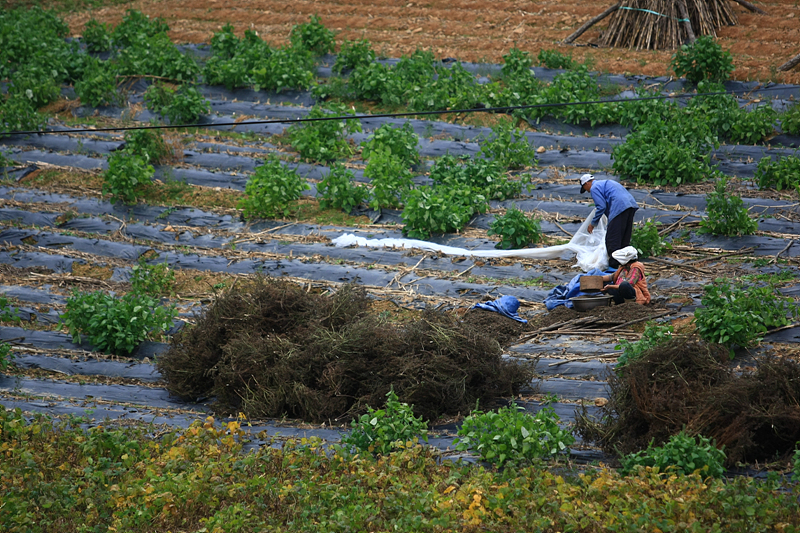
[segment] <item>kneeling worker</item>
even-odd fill
[[[635,247],[628,246],[613,252],[613,258],[617,260],[620,264],[615,273],[603,276],[603,282],[611,282],[601,290],[613,296],[615,304],[621,304],[628,300],[633,300],[642,305],[651,303],[651,297],[647,287],[643,264],[638,261],[638,253]]]

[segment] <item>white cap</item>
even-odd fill
[[[611,254],[613,258],[617,260],[620,264],[626,264],[634,260],[638,259],[638,252],[636,248],[632,246],[628,246],[621,249],[615,251]]]
[[[580,190],[581,194],[585,192],[584,188],[583,188],[585,184],[594,179],[594,176],[591,174],[585,174],[580,177]]]

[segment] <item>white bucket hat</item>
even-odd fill
[[[612,253],[612,257],[622,264],[626,264],[634,260],[638,259],[638,252],[636,248],[632,246],[628,246],[621,249],[617,250]]]
[[[585,184],[594,179],[594,176],[591,174],[585,174],[580,177],[580,191],[582,195],[585,191],[586,192],[583,188]]]

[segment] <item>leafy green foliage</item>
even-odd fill
[[[306,182],[294,170],[283,165],[277,156],[272,156],[262,165],[256,168],[255,172],[248,181],[245,188],[246,197],[240,201],[238,207],[243,210],[245,218],[272,218],[280,215],[287,216],[291,211],[289,203],[301,197],[303,191],[310,188]]]
[[[111,50],[113,44],[111,30],[108,24],[98,21],[94,19],[90,19],[86,24],[83,31],[82,42],[86,44],[88,51],[93,52],[105,52]]]
[[[510,122],[501,121],[492,127],[492,134],[490,139],[481,143],[480,151],[486,158],[493,159],[508,169],[520,169],[536,165],[537,160],[535,149],[531,146],[523,132],[514,128]]]
[[[317,194],[320,198],[319,202],[321,207],[339,209],[349,213],[356,207],[366,201],[369,196],[369,192],[367,188],[353,183],[353,173],[341,164],[335,163],[331,166],[329,173],[325,177],[317,186]]]
[[[792,531],[800,526],[796,491],[791,484],[777,484],[741,475],[728,480],[697,476],[665,476],[642,470],[626,478],[605,467],[587,468],[574,476],[561,465],[548,469],[539,464],[518,468],[486,469],[444,459],[428,447],[418,446],[375,458],[370,454],[351,455],[315,438],[281,441],[281,446],[262,446],[243,454],[247,436],[236,420],[221,424],[210,418],[173,433],[153,435],[151,428],[102,424],[86,429],[79,419],[32,417],[18,409],[1,409],[0,414],[0,442],[4,455],[0,470],[5,488],[0,515],[0,528],[11,533],[57,529],[64,533],[115,530],[136,533],[163,531],[199,530],[236,532],[280,530],[288,533],[314,531],[393,531],[401,533],[428,531],[638,531],[645,529],[750,532],[756,529]]]
[[[3,295],[4,296],[0,296],[0,322],[21,322],[20,317],[16,315],[10,305],[9,301],[7,297]]]
[[[716,181],[715,191],[706,195],[706,218],[701,220],[699,232],[730,236],[753,234],[758,228],[758,221],[750,218],[741,197],[726,194],[727,178],[722,178]]]
[[[589,73],[584,64],[572,70],[562,73],[555,77],[551,85],[541,89],[537,94],[533,96],[529,103],[537,105],[595,101],[599,100],[601,96],[600,88],[595,80]],[[614,102],[596,104],[576,105],[547,108],[536,108],[528,111],[528,116],[532,119],[538,119],[546,115],[552,115],[567,123],[578,124],[584,121],[588,121],[592,127],[599,124],[612,123],[618,120],[618,103]]]
[[[784,133],[792,135],[800,135],[800,103],[796,102],[779,116],[781,123],[781,129]]]
[[[662,239],[659,233],[660,222],[654,222],[649,220],[642,224],[638,224],[634,226],[631,238],[631,245],[637,249],[639,259],[644,259],[651,257],[658,256],[667,245]]]
[[[214,55],[207,60],[203,68],[203,75],[205,82],[211,85],[224,85],[230,90],[239,87],[243,87],[253,83],[253,71],[261,66],[272,54],[272,50],[267,43],[260,38],[254,30],[246,30],[244,38],[240,40],[234,35],[232,26],[226,24],[223,29],[212,37],[212,48]]]
[[[216,56],[229,59],[235,56],[240,43],[239,38],[235,35],[233,25],[226,22],[219,32],[215,32],[211,39],[210,43],[213,54]]]
[[[673,436],[663,446],[653,447],[651,442],[647,449],[624,457],[620,458],[622,474],[629,475],[638,467],[657,467],[661,473],[672,470],[680,474],[688,475],[698,471],[704,477],[709,476],[719,478],[724,474],[724,463],[726,456],[723,450],[716,447],[715,442],[700,435],[693,437],[683,431]]]
[[[159,33],[152,36],[138,34],[132,37],[132,42],[118,53],[116,61],[118,71],[120,75],[149,75],[174,80],[178,82],[193,82],[200,72],[200,67],[194,59],[178,50],[165,33]]]
[[[143,157],[147,162],[155,164],[160,164],[169,160],[173,156],[172,151],[159,130],[145,130],[130,130],[125,133],[125,151]]]
[[[361,131],[360,120],[344,120],[326,120],[307,122],[292,126],[288,132],[290,142],[303,158],[316,161],[331,161],[352,155],[354,152],[345,135]],[[314,106],[306,117],[313,120],[327,117],[356,116],[353,111],[340,104],[333,104],[326,108],[319,106]]]
[[[37,112],[32,105],[28,98],[13,96],[4,99],[0,94],[0,137],[3,137],[3,132],[17,131],[33,131],[38,130],[43,127],[46,123],[45,117]]]
[[[62,61],[72,48],[63,40],[69,33],[69,27],[56,15],[37,6],[31,8],[3,9],[0,13],[0,78],[9,78],[13,72],[19,69],[34,66],[41,67],[47,72],[60,69]],[[62,73],[58,71],[59,81]]]
[[[482,89],[477,83],[475,76],[464,68],[460,62],[456,62],[450,68],[444,67],[435,68],[436,73],[435,78],[431,79],[425,85],[421,84],[408,87],[405,95],[408,101],[409,110],[422,111],[427,111],[445,109],[462,109],[473,108],[481,102],[482,96]]]
[[[788,315],[796,317],[798,313],[797,306],[777,293],[775,287],[735,286],[723,278],[717,278],[714,284],[706,286],[704,295],[701,301],[703,307],[696,308],[694,315],[698,333],[707,341],[722,344],[729,347],[735,346],[748,347],[756,345],[770,327],[779,327],[789,324]]]
[[[427,443],[427,423],[420,417],[415,417],[413,413],[413,406],[400,402],[393,389],[388,392],[385,408],[376,410],[368,406],[367,412],[358,419],[351,422],[352,431],[341,439],[342,444],[353,447],[358,451],[366,452],[378,455],[387,455],[399,449],[410,446],[420,438]]]
[[[719,143],[716,136],[705,121],[697,120],[689,111],[677,110],[671,117],[664,119],[658,116],[653,116],[636,131],[628,134],[624,143],[616,146],[612,152],[613,163],[612,167],[618,175],[635,179],[640,183],[653,183],[657,185],[677,185],[701,181],[716,173],[710,164],[710,151],[712,147],[718,147]]]
[[[509,179],[501,163],[495,160],[489,160],[480,158],[468,159],[464,165],[456,158],[448,154],[437,159],[430,171],[430,177],[436,185],[451,186],[457,184],[466,185],[484,196],[489,200],[504,200],[518,196],[529,178],[523,176],[520,180]]]
[[[11,350],[11,345],[6,342],[0,342],[0,372],[5,372],[8,368],[14,356]]]
[[[150,19],[150,17],[135,9],[128,9],[125,14],[121,23],[114,28],[113,35],[114,45],[121,47],[128,47],[134,45],[135,41],[141,36],[145,38],[152,37],[160,34],[164,34],[169,31],[169,27],[165,21],[160,18]]]
[[[396,127],[391,124],[384,124],[374,131],[371,138],[362,144],[362,158],[369,159],[370,155],[377,149],[387,149],[395,156],[399,158],[408,165],[413,165],[419,163],[418,142],[418,137],[409,123],[407,122],[400,127]]]
[[[531,68],[533,61],[530,56],[530,53],[515,48],[511,48],[508,54],[502,56],[504,61],[501,71],[504,78],[513,78],[521,75],[526,76],[532,76]]]
[[[67,300],[66,310],[61,317],[61,322],[69,331],[75,343],[81,343],[83,335],[98,350],[118,355],[129,355],[150,332],[160,333],[168,330],[177,314],[174,308],[161,306],[159,301],[151,296],[132,292],[120,297],[100,291],[85,293],[75,290]]]
[[[494,247],[504,249],[517,249],[522,248],[532,243],[538,243],[542,237],[540,221],[533,217],[527,215],[516,207],[512,207],[503,215],[496,217],[494,221],[490,224],[490,228],[486,235],[499,235],[501,240]]]
[[[60,94],[60,87],[55,83],[58,76],[58,72],[54,70],[49,70],[45,67],[34,64],[15,71],[11,77],[8,92],[10,96],[29,100],[33,108],[37,109],[44,106],[57,99]]]
[[[509,463],[517,465],[523,463],[556,456],[561,453],[568,453],[569,448],[574,442],[574,437],[566,430],[559,427],[559,418],[552,407],[545,406],[532,416],[524,412],[523,407],[512,404],[495,411],[485,412],[475,411],[466,418],[458,432],[459,437],[456,441],[458,451],[472,450],[478,453],[482,459],[499,466]]]
[[[333,67],[333,71],[340,74],[348,70],[353,70],[359,67],[366,66],[370,64],[374,61],[376,56],[369,41],[364,39],[353,41],[345,41],[342,45]]]
[[[779,190],[788,190],[792,189],[800,191],[800,158],[793,155],[792,156],[780,157],[774,162],[771,157],[765,157],[760,160],[754,177],[758,182],[760,189],[773,188]]]
[[[539,64],[547,68],[554,69],[571,69],[576,67],[579,65],[573,59],[571,54],[564,54],[556,50],[548,49],[541,49],[537,57]]]
[[[712,36],[706,35],[698,37],[692,44],[683,45],[673,56],[670,65],[677,77],[684,77],[689,81],[696,84],[704,80],[715,82],[722,82],[728,80],[733,70],[733,62],[730,52],[724,51]]]
[[[751,110],[739,107],[738,101],[733,95],[723,94],[710,96],[698,96],[690,99],[686,110],[698,121],[706,122],[719,138],[735,143],[755,144],[774,131],[774,125],[777,115],[769,103],[759,104]],[[725,92],[725,87],[721,84],[702,81],[698,85],[698,92]]]
[[[372,187],[370,205],[374,209],[400,207],[400,197],[404,191],[412,186],[412,174],[406,163],[398,157],[392,154],[388,148],[377,148],[372,151],[363,175],[370,179]]]
[[[660,325],[654,322],[649,322],[646,326],[639,340],[632,342],[626,339],[621,339],[615,349],[622,349],[623,353],[618,358],[615,371],[619,373],[628,364],[639,359],[644,353],[652,348],[672,340],[673,326],[669,325]]]
[[[130,204],[137,203],[137,191],[140,186],[150,184],[155,171],[153,166],[143,157],[123,151],[112,154],[108,159],[108,168],[103,175],[104,180],[103,189],[103,194],[110,194],[113,200]]]
[[[131,291],[137,294],[154,297],[167,296],[172,293],[175,282],[175,275],[174,271],[170,270],[166,262],[149,265],[144,257],[140,257],[138,263],[132,267],[131,275],[129,280],[131,284]]]
[[[432,234],[455,232],[466,226],[474,214],[488,209],[488,203],[483,195],[463,184],[454,183],[450,186],[421,187],[403,192],[403,199],[404,209],[402,215],[405,226],[402,233],[410,238],[427,239]]]
[[[273,90],[278,92],[287,89],[307,90],[315,77],[313,55],[303,48],[289,48],[280,48],[275,50],[252,70],[251,75],[255,90]]]
[[[619,102],[618,107],[618,120],[621,125],[632,127],[634,130],[652,119],[659,119],[666,122],[674,112],[676,107],[674,102],[664,99],[654,99],[652,100],[636,100]],[[637,98],[658,97],[663,95],[657,90],[649,90],[643,87],[637,87],[636,92]]]
[[[162,109],[162,113],[166,116],[171,124],[187,124],[196,123],[201,116],[210,113],[210,102],[194,87],[183,85],[175,92],[171,102]]]
[[[325,27],[321,22],[321,18],[317,15],[312,15],[309,22],[293,26],[290,35],[290,40],[293,47],[310,51],[317,55],[321,55],[333,51],[334,47],[334,32]]]
[[[117,90],[116,75],[114,69],[108,63],[93,59],[88,62],[80,80],[75,83],[75,92],[81,100],[81,102],[94,107],[116,103],[120,100]]]

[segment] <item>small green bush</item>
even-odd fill
[[[353,70],[359,67],[369,65],[374,61],[376,56],[368,40],[363,39],[354,41],[345,41],[342,45],[333,67],[333,71],[340,74],[348,70]]]
[[[112,154],[108,159],[108,168],[103,175],[104,180],[103,189],[103,194],[110,194],[113,200],[129,204],[137,203],[137,191],[140,186],[150,184],[155,171],[154,167],[143,157],[123,151]]]
[[[117,89],[117,83],[115,71],[109,64],[92,58],[87,64],[83,72],[81,79],[74,84],[75,91],[82,103],[95,107],[117,103],[120,99]]]
[[[86,44],[88,52],[105,52],[110,50],[113,44],[111,30],[108,24],[98,21],[94,19],[90,19],[85,26],[81,40]]]
[[[363,174],[370,180],[372,187],[370,205],[373,209],[400,207],[400,199],[405,190],[409,189],[413,184],[411,171],[403,160],[392,154],[389,148],[374,148]]]
[[[411,127],[410,123],[406,122],[400,127],[396,127],[390,124],[384,124],[374,131],[371,138],[362,144],[362,158],[369,159],[370,155],[378,148],[388,148],[391,154],[401,159],[409,166],[419,163],[418,142],[418,136]]]
[[[292,126],[288,132],[289,138],[292,145],[302,157],[309,160],[326,162],[353,155],[354,151],[347,140],[346,135],[362,131],[360,120],[326,120],[307,122]],[[320,106],[314,106],[306,118],[316,119],[334,116],[356,116],[353,111],[340,104],[330,105],[327,109]]]
[[[174,98],[177,88],[160,82],[157,82],[150,85],[143,94],[143,100],[147,109],[156,113],[162,114],[164,109],[171,103]]]
[[[758,221],[750,218],[741,197],[726,194],[727,178],[721,178],[716,182],[715,191],[707,194],[706,218],[700,221],[699,233],[707,233],[718,235],[732,236],[753,234],[758,228]]]
[[[11,345],[6,342],[0,342],[0,372],[5,372],[11,364],[11,360],[15,358],[11,350]]]
[[[518,180],[513,180],[509,178],[500,162],[493,159],[489,160],[481,158],[467,159],[465,165],[460,159],[448,154],[437,159],[430,171],[430,177],[436,185],[451,186],[457,184],[463,184],[473,189],[483,195],[489,200],[498,200],[502,201],[519,195],[523,186],[529,181],[529,176],[524,176]]]
[[[432,234],[455,232],[466,226],[474,214],[488,209],[488,203],[483,195],[463,184],[455,184],[451,186],[420,187],[405,191],[403,198],[404,209],[402,215],[405,226],[402,232],[408,237],[418,239],[427,239]]]
[[[20,318],[14,311],[11,306],[7,297],[3,295],[4,296],[0,296],[0,322],[15,322],[17,323],[22,322]]]
[[[621,472],[625,475],[633,474],[638,467],[657,467],[661,473],[673,471],[679,474],[689,475],[697,471],[704,477],[722,477],[724,470],[723,466],[726,456],[723,450],[716,447],[715,442],[703,436],[692,437],[683,431],[671,437],[667,443],[659,447],[653,447],[651,442],[647,449],[621,458]]]
[[[173,80],[177,82],[194,82],[200,72],[200,68],[197,62],[190,56],[180,52],[164,32],[153,36],[147,36],[142,34],[134,36],[133,40],[129,46],[120,50],[116,57],[116,65],[120,75],[133,76],[148,75]]]
[[[626,339],[621,339],[614,349],[622,349],[623,353],[618,357],[615,369],[618,373],[627,365],[641,357],[643,353],[654,347],[665,343],[672,339],[673,329],[672,325],[660,325],[654,322],[649,322],[645,327],[644,331],[640,339],[636,342],[632,342]]]
[[[543,407],[533,416],[526,413],[522,407],[513,404],[493,412],[474,411],[464,421],[458,432],[458,437],[454,442],[458,451],[472,450],[478,453],[481,459],[500,466],[509,463],[516,465],[556,456],[568,452],[575,439],[569,432],[558,426],[559,418],[551,406]]]
[[[229,59],[235,56],[241,40],[235,35],[233,25],[229,23],[225,23],[219,32],[215,32],[210,41],[211,48],[214,56]]]
[[[517,249],[540,242],[542,235],[540,221],[534,217],[530,217],[516,207],[512,207],[506,211],[505,215],[498,216],[490,225],[490,230],[486,233],[490,236],[495,235],[499,235],[501,239],[494,247],[504,249]]]
[[[683,45],[672,57],[671,65],[677,77],[684,77],[689,81],[696,84],[704,80],[715,82],[722,82],[728,80],[733,70],[733,62],[730,52],[724,51],[712,36],[706,35],[698,37],[692,44]]]
[[[125,151],[129,153],[143,157],[148,163],[155,164],[163,164],[172,158],[173,154],[172,150],[165,140],[159,130],[130,130],[125,133]]]
[[[516,129],[510,122],[502,121],[492,127],[492,134],[489,140],[482,142],[480,150],[484,157],[495,160],[508,169],[520,169],[536,165],[538,161],[534,147],[530,145],[524,133]]]
[[[177,90],[169,103],[161,109],[162,114],[166,116],[171,124],[187,124],[196,123],[201,115],[209,114],[210,110],[210,105],[208,100],[200,94],[196,88],[184,85]]]
[[[131,292],[121,297],[110,295],[101,291],[85,293],[75,290],[67,300],[66,310],[61,317],[62,326],[68,329],[75,343],[82,343],[82,336],[86,336],[91,344],[98,350],[118,355],[129,355],[147,336],[149,332],[159,334],[168,330],[177,314],[173,306],[163,307],[157,299],[150,296]]]
[[[38,109],[56,100],[60,95],[60,87],[55,81],[58,77],[58,73],[54,70],[48,70],[37,65],[30,65],[16,71],[11,77],[8,89],[8,94],[13,98],[28,99],[31,105],[34,109]]]
[[[427,423],[420,417],[415,417],[413,413],[413,407],[399,401],[392,388],[387,395],[386,405],[384,409],[375,410],[368,406],[367,412],[358,419],[351,422],[352,431],[341,439],[342,444],[349,446],[360,452],[366,452],[376,455],[387,455],[397,450],[406,448],[420,438],[427,443]]]
[[[798,317],[798,307],[778,293],[774,287],[738,286],[732,284],[724,278],[717,278],[714,284],[706,286],[701,307],[697,308],[694,313],[698,334],[706,341],[721,344],[730,348],[734,346],[749,347],[757,344],[770,327],[782,327],[790,322],[786,315]]]
[[[765,157],[760,160],[754,176],[758,183],[760,189],[773,188],[779,190],[788,190],[792,189],[800,191],[800,157],[793,156],[779,157],[775,162],[769,157]]]
[[[121,47],[131,46],[138,36],[151,37],[169,31],[169,27],[165,21],[160,18],[150,19],[150,17],[137,10],[129,9],[126,12],[121,23],[114,28],[113,35],[114,44]]]
[[[294,48],[301,48],[312,52],[317,55],[321,55],[333,51],[334,47],[334,39],[335,33],[324,26],[321,22],[321,18],[317,15],[312,15],[309,22],[293,26],[290,35],[290,40]]]
[[[312,53],[302,48],[280,48],[275,50],[252,70],[251,75],[255,91],[267,90],[280,92],[287,89],[306,90],[310,87],[315,77],[314,63]]]
[[[574,68],[578,65],[576,61],[574,61],[571,54],[565,54],[556,50],[546,49],[541,49],[537,57],[539,64],[547,68],[554,69],[570,69]]]
[[[212,85],[224,85],[229,91],[239,87],[246,87],[252,82],[251,73],[253,68],[248,65],[244,58],[238,57],[225,59],[215,56],[210,58],[205,64],[202,72],[205,83]]]
[[[303,191],[311,188],[294,170],[283,165],[277,156],[272,156],[262,165],[256,168],[255,172],[247,182],[245,190],[246,197],[240,201],[238,207],[243,210],[245,218],[273,218],[281,215],[288,216],[291,211],[290,202],[299,199]]]
[[[504,62],[501,68],[501,72],[504,79],[520,77],[526,77],[534,75],[531,70],[533,61],[529,53],[512,47],[508,54],[502,56]]]
[[[134,293],[153,297],[168,296],[172,293],[175,282],[175,274],[166,263],[148,264],[145,258],[140,258],[137,264],[133,266],[130,278],[131,289]]]
[[[676,105],[675,103],[667,99],[655,99],[651,100],[643,100],[623,101],[618,104],[618,120],[621,125],[630,127],[635,130],[652,119],[664,121],[673,115]],[[636,88],[636,94],[638,98],[658,97],[662,96],[658,90],[641,87]]]
[[[781,124],[781,129],[784,133],[792,135],[800,135],[800,103],[796,102],[779,116]]]
[[[341,164],[335,163],[331,166],[329,173],[325,177],[317,186],[317,194],[320,198],[319,202],[321,207],[339,209],[349,213],[356,207],[366,201],[369,196],[369,190],[365,187],[356,185],[353,181],[354,176],[352,172]]]
[[[585,64],[556,76],[551,85],[543,88],[536,94],[532,96],[528,104],[559,104],[563,103],[595,101],[600,99],[601,91],[596,79],[589,73]],[[538,119],[547,115],[551,115],[570,124],[578,124],[586,121],[593,127],[599,124],[619,122],[619,102],[613,102],[596,104],[576,105],[546,108],[535,108],[527,111],[527,116],[531,119]]]
[[[651,257],[658,256],[667,245],[662,239],[659,233],[660,222],[654,222],[649,220],[644,223],[635,225],[633,229],[630,244],[637,249],[639,259],[644,259]]]
[[[2,95],[0,95],[0,138],[4,136],[4,132],[19,131],[36,131],[43,127],[46,123],[46,118],[35,110],[29,99],[25,97],[13,96],[7,97],[4,101]]]

